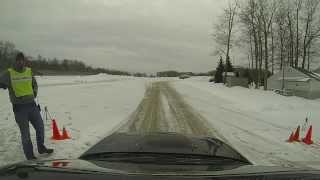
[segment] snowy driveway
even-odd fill
[[[213,127],[210,127],[207,121],[189,105],[185,102],[180,94],[171,86],[169,82],[165,81],[156,82],[150,83],[146,90],[144,99],[141,102],[134,113],[130,117],[128,122],[120,128],[120,132],[140,133],[157,132],[171,132],[178,133],[186,135],[206,137],[217,137],[222,138]]]

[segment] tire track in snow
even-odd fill
[[[149,85],[146,90],[145,95],[145,96],[139,105],[136,110],[131,116],[128,123],[123,126],[119,131],[130,132],[146,133],[149,132],[161,132],[165,129],[168,129],[168,125],[166,120],[165,122],[164,114],[163,103],[161,99],[160,88],[160,84],[161,83],[157,82]]]
[[[238,109],[237,107],[232,107],[234,108],[227,107],[215,102],[220,102],[220,100],[224,101],[226,100],[222,98],[215,94],[210,93],[210,95],[216,99],[216,101],[211,101],[208,105],[212,106],[213,104],[215,108],[219,108],[219,109],[237,114],[241,115],[241,116],[245,117],[249,120],[255,122],[263,123],[271,127],[277,128],[280,130],[291,130],[290,128],[283,126],[270,122],[267,121],[254,115],[252,115],[252,112],[246,112],[243,110]],[[194,86],[192,86],[192,87],[204,92],[204,93],[208,93],[208,92]],[[205,103],[207,103],[207,100],[204,100],[199,98],[196,100],[199,100]]]
[[[222,121],[220,122],[227,125],[227,127],[234,129],[230,131],[236,132],[240,132],[245,135],[240,136],[237,136],[237,139],[242,142],[242,146],[245,146],[246,152],[242,152],[242,154],[248,158],[253,163],[261,161],[265,163],[267,161],[266,160],[272,164],[269,165],[277,165],[285,167],[296,167],[298,163],[273,155],[271,157],[270,153],[267,153],[263,151],[258,150],[258,148],[254,147],[251,143],[245,140],[244,140],[242,136],[245,136],[252,138],[255,140],[267,145],[269,144],[273,144],[274,146],[275,142],[278,146],[283,148],[283,144],[278,143],[265,137],[257,133],[248,130],[240,126],[233,123],[231,123],[227,121]],[[251,116],[239,111],[229,108],[224,107],[219,104],[215,103],[212,104],[216,105],[213,107],[226,114],[231,113],[237,116],[239,116],[239,120],[244,118],[249,121],[258,121],[259,119],[255,117]],[[261,122],[265,124],[265,125],[273,127],[279,129],[285,129],[285,128],[263,121]],[[304,164],[300,164],[300,166],[305,166]],[[233,143],[229,143],[230,146]],[[289,151],[290,149],[285,148]]]
[[[145,96],[139,105],[134,113],[129,118],[128,123],[123,126],[118,130],[121,132],[132,132],[137,133],[160,132],[172,132],[195,136],[204,137],[215,137],[220,139],[226,141],[214,128],[210,127],[209,123],[205,119],[183,100],[182,96],[167,82],[154,82],[146,89]]]
[[[297,163],[280,157],[274,154],[261,151],[254,147],[251,143],[246,140],[244,140],[241,136],[237,136],[239,140],[246,147],[247,151],[246,153],[242,153],[243,155],[247,155],[246,157],[252,162],[259,160],[259,159],[264,161],[267,160],[271,163],[273,163],[270,165],[277,165],[285,167],[296,167]],[[232,131],[241,131],[241,133],[243,133],[247,136],[253,138],[257,141],[260,141],[261,143],[272,144],[274,145],[276,143],[279,147],[283,148],[283,144],[277,143],[266,138],[256,133],[252,132],[249,131],[236,125],[230,123],[224,122],[226,124],[231,128],[232,128],[236,129]],[[247,156],[254,156],[255,154],[260,155],[253,158]],[[289,151],[291,149],[287,148],[285,148]],[[305,165],[299,164],[303,167]]]
[[[215,136],[215,137],[219,136],[216,131],[208,125],[207,121],[198,113],[190,106],[184,101],[182,97],[173,87],[168,84],[170,83],[163,83],[162,88],[163,86],[163,91],[164,95],[168,101],[170,111],[178,125],[179,125],[180,131],[182,131],[185,133],[190,133],[191,135],[200,136]]]

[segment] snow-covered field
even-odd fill
[[[285,97],[272,92],[238,87],[228,88],[220,84],[211,84],[207,83],[207,78],[195,78],[184,81],[181,81],[175,84],[176,89],[184,96],[185,100],[199,112],[228,140],[230,144],[250,160],[256,164],[263,165],[302,166],[310,166],[320,168],[320,134],[318,133],[320,130],[320,100],[309,100],[297,97]],[[284,141],[288,139],[291,132],[295,130],[298,125],[303,126],[307,116],[309,120],[309,124],[313,125],[313,139],[315,144],[310,146],[300,143],[288,143]],[[308,126],[304,131],[300,132],[300,136],[305,136]]]
[[[145,84],[148,80],[142,79],[135,79],[130,77],[112,76],[101,74],[99,75],[82,77],[78,76],[74,77],[70,76],[62,77],[38,77],[39,89],[39,101],[43,107],[47,106],[52,116],[57,120],[59,128],[66,127],[72,137],[72,140],[62,141],[50,141],[52,135],[51,129],[51,120],[45,121],[46,135],[46,143],[49,147],[53,147],[57,152],[49,158],[76,158],[93,145],[110,133],[125,120],[135,109],[138,105],[144,94]],[[0,152],[0,166],[6,164],[19,161],[24,160],[18,127],[15,122],[7,91],[1,91],[0,92]],[[33,138],[35,141],[35,132],[31,127]]]
[[[237,87],[229,88],[220,85],[208,84],[208,77],[202,77],[183,80],[173,79],[160,79],[170,81],[172,86],[180,93],[186,102],[190,105],[208,121],[212,128],[219,132],[229,143],[251,161],[260,165],[306,166],[320,167],[320,137],[318,133],[320,129],[320,121],[316,118],[320,118],[320,100],[308,100],[296,97],[284,97],[274,93]],[[46,126],[46,144],[56,149],[56,153],[49,158],[76,158],[97,142],[126,123],[130,116],[136,109],[144,97],[145,89],[151,81],[159,81],[159,79],[153,79],[115,76],[101,74],[92,76],[38,77],[39,89],[39,100],[43,107],[46,106],[57,121],[60,128],[65,125],[73,139],[64,141],[51,141],[51,121],[45,121]],[[24,160],[20,142],[20,135],[11,108],[6,91],[0,91],[0,166],[6,164]],[[286,143],[285,141],[293,130],[299,125],[302,125],[307,115],[313,127],[315,145],[308,146],[300,143]],[[31,127],[34,141],[34,132]],[[302,136],[306,133],[302,132]]]

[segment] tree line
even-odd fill
[[[237,48],[246,53],[248,57],[249,68],[255,72],[257,77],[253,78],[257,88],[261,85],[267,90],[267,81],[268,75],[280,70],[285,66],[304,69],[305,70],[311,70],[316,63],[316,57],[319,57],[320,21],[320,17],[319,6],[320,0],[245,0],[239,1],[235,0],[229,2],[228,6],[215,25],[214,39],[217,44],[215,54],[224,56],[226,60],[230,60],[230,50]]]
[[[205,73],[201,73],[187,72],[181,72],[173,70],[169,70],[167,71],[161,71],[156,73],[156,76],[159,77],[177,77],[182,75],[199,76],[213,76],[215,73],[215,71],[210,71]]]
[[[46,58],[39,55],[36,57],[27,57],[28,66],[32,67],[33,71],[38,75],[57,74],[55,75],[66,74],[93,74],[104,73],[114,75],[122,75],[140,77],[177,77],[183,74],[187,74],[193,76],[213,76],[215,73],[215,71],[212,71],[204,73],[182,72],[172,70],[166,71],[157,72],[155,75],[144,73],[139,72],[131,73],[124,71],[115,70],[102,68],[94,68],[89,66],[82,62],[77,60],[73,60],[52,58]],[[0,72],[12,66],[13,62],[15,61],[15,57],[18,51],[19,51],[13,43],[8,41],[0,41]]]
[[[27,57],[27,62],[28,66],[32,67],[36,74],[41,75],[48,71],[52,71],[56,74],[74,73],[87,74],[93,74],[104,73],[114,75],[131,75],[129,72],[102,68],[94,68],[89,66],[82,62],[77,60],[73,60],[63,59],[63,60],[55,58],[52,59],[43,57],[39,55],[36,57]],[[12,66],[13,62],[15,61],[15,57],[18,51],[15,46],[12,42],[4,41],[0,41],[0,72]]]

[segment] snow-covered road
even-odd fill
[[[178,133],[186,135],[194,136],[207,137],[218,137],[219,135],[214,127],[210,127],[208,123],[205,119],[183,100],[183,97],[170,85],[168,81],[160,81],[156,82],[150,83],[146,90],[144,98],[136,110],[132,115],[127,123],[122,126],[119,130],[121,132],[139,133],[158,132],[171,132]],[[218,138],[223,139],[223,137],[221,136]]]

